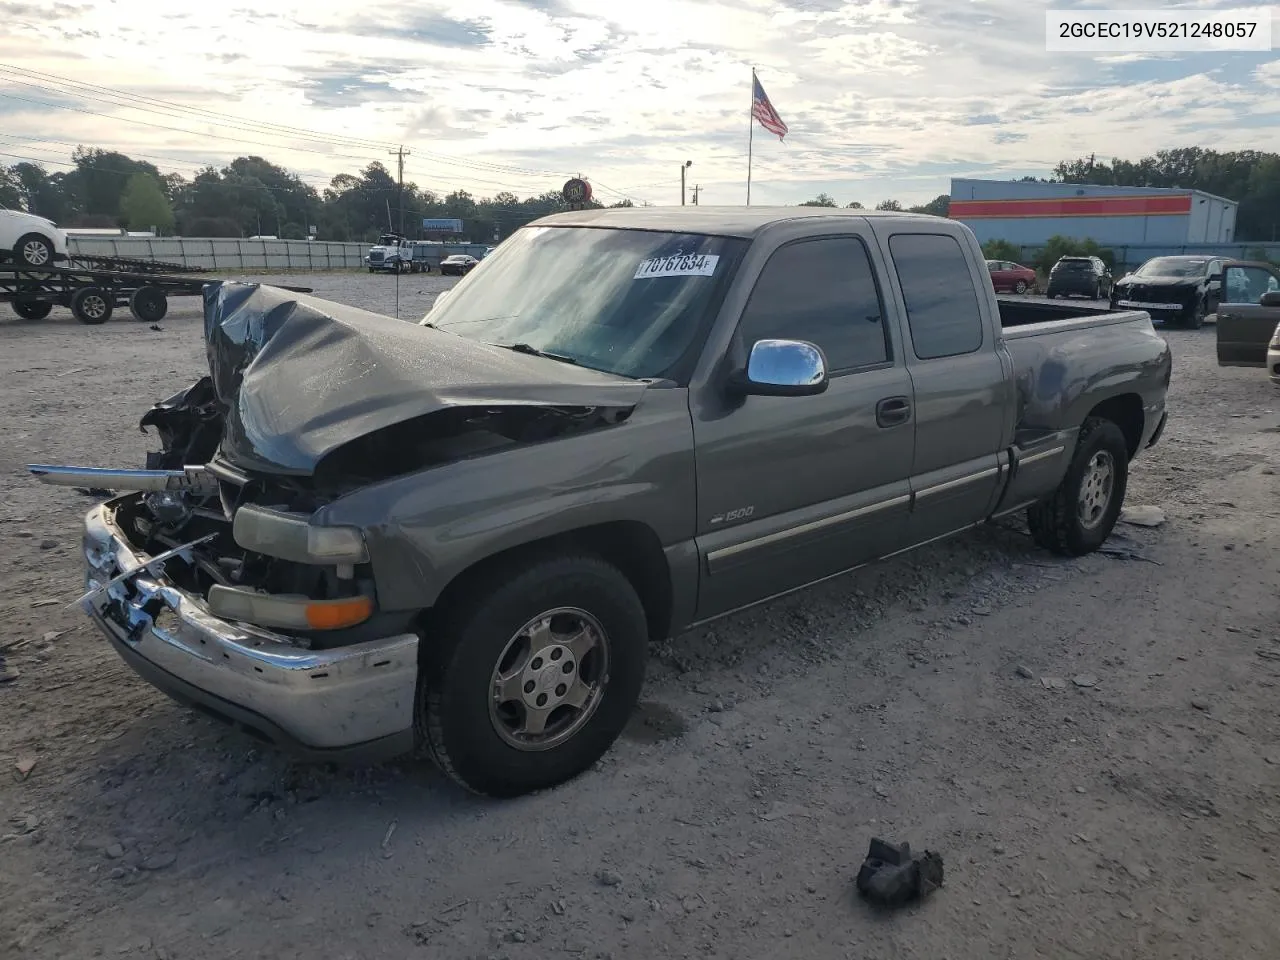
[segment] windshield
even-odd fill
[[[1177,258],[1155,258],[1146,262],[1136,271],[1135,276],[1148,277],[1198,277],[1204,275],[1209,261],[1205,259],[1188,260]]]
[[[397,245],[399,238],[393,235],[384,235],[379,237],[377,244],[383,246],[393,246]]]
[[[719,303],[725,281],[747,241],[718,237],[634,230],[575,227],[527,227],[518,231],[476,269],[430,315],[431,326],[474,340],[508,346],[520,344],[573,360],[581,365],[634,378],[667,378],[699,339]]]
[[[1092,261],[1087,259],[1061,259],[1053,268],[1054,271],[1065,270],[1092,270]]]

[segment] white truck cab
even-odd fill
[[[414,243],[406,238],[393,234],[383,234],[365,257],[365,261],[370,273],[382,271],[394,273],[403,273],[418,272],[418,266],[414,258]]]
[[[37,269],[51,266],[57,261],[65,259],[68,255],[67,234],[48,219],[21,211],[13,210],[0,206],[0,260],[14,260],[20,267]]]

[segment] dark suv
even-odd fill
[[[1084,295],[1094,299],[1103,299],[1109,297],[1113,278],[1110,270],[1100,258],[1092,256],[1061,257],[1050,270],[1046,293],[1048,298],[1072,295]]]

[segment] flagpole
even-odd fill
[[[746,205],[749,206],[750,202],[753,146],[754,118],[754,93],[756,74],[753,66],[752,72],[751,107],[749,110],[749,137],[747,183],[746,192]]]

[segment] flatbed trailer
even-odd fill
[[[187,268],[177,264],[122,258],[92,257],[71,257],[55,266],[33,269],[10,263],[0,265],[0,303],[8,302],[19,318],[37,320],[47,318],[55,305],[68,308],[79,322],[92,325],[106,323],[116,307],[127,307],[138,321],[156,323],[167,314],[169,297],[199,296],[209,279],[194,274],[207,272],[202,268]],[[312,287],[284,287],[292,292],[311,293]]]

